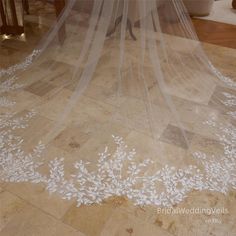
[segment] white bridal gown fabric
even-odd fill
[[[99,203],[110,196],[124,196],[132,200],[134,204],[170,206],[180,202],[193,190],[207,190],[225,193],[236,188],[236,163],[235,92],[236,84],[233,78],[224,77],[210,62],[201,47],[182,2],[178,0],[167,0],[163,2],[151,0],[99,0],[89,1],[91,10],[84,6],[89,2],[81,0],[69,0],[60,18],[52,27],[32,53],[21,62],[8,68],[1,68],[0,101],[0,178],[2,182],[30,182],[44,185],[49,192],[60,195],[65,199],[77,199],[77,205]],[[63,24],[66,29],[63,43],[57,38]],[[129,19],[136,41],[129,33]],[[120,16],[120,21],[115,30],[109,34]]]

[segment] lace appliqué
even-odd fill
[[[11,78],[6,80],[0,84],[0,106],[3,107],[9,107],[14,105],[16,103],[15,102],[10,100],[5,96],[3,96],[3,94],[9,92],[23,87],[25,85],[16,83],[16,82],[18,78],[19,77],[13,76]],[[33,52],[27,57],[26,58],[24,62],[17,64],[6,69],[0,69],[0,78],[6,75],[9,76],[10,76],[16,72],[18,70],[24,70],[31,64],[32,64],[34,58],[41,53],[41,50],[33,50]]]
[[[9,114],[1,115],[0,118],[1,129],[0,134],[0,180],[7,182],[22,182],[29,181],[38,183],[43,181],[43,177],[41,175],[36,169],[42,164],[39,160],[44,149],[44,145],[40,143],[35,147],[32,153],[26,154],[22,149],[22,144],[24,140],[20,137],[13,134],[13,130],[18,129],[26,128],[28,126],[28,122],[35,114],[35,112],[31,111],[24,116],[18,118],[14,118],[14,114]],[[4,130],[5,127],[8,130]]]
[[[28,181],[36,183],[45,183],[47,190],[51,193],[56,193],[60,195],[65,199],[69,199],[76,198],[78,206],[85,204],[99,203],[111,196],[125,196],[132,200],[135,204],[142,205],[150,204],[168,206],[178,203],[186,197],[188,192],[194,189],[199,190],[210,190],[225,193],[231,188],[236,188],[236,163],[235,159],[236,155],[236,129],[233,126],[221,127],[224,134],[219,137],[224,147],[224,156],[220,157],[208,156],[205,153],[199,152],[194,153],[194,157],[204,167],[205,171],[201,171],[197,166],[191,165],[181,169],[166,165],[162,169],[154,171],[154,173],[149,172],[149,167],[153,164],[151,160],[147,159],[140,163],[135,160],[135,149],[129,150],[127,146],[121,137],[113,136],[114,141],[117,147],[114,153],[109,153],[107,146],[103,152],[99,154],[95,171],[89,171],[89,167],[90,163],[80,160],[74,164],[75,173],[71,175],[67,180],[65,177],[64,162],[63,158],[56,158],[50,162],[48,166],[50,172],[49,176],[43,175],[38,171],[38,167],[43,164],[41,157],[44,147],[41,143],[37,145],[32,153],[27,155],[21,150],[22,139],[12,136],[11,131],[0,132],[0,147],[2,151],[0,157],[0,179],[9,182],[23,182]],[[14,122],[9,122],[4,126],[15,127]],[[25,128],[25,126],[19,125],[15,128]],[[214,119],[209,122],[214,126]],[[157,186],[163,185],[161,189]]]
[[[225,92],[221,93],[224,95],[226,99],[225,100],[221,100],[221,102],[227,107],[231,107],[229,108],[236,107],[236,96],[232,94]],[[234,111],[229,111],[226,113],[234,119],[236,119],[236,110]]]
[[[222,157],[208,156],[204,153],[200,152],[195,152],[193,156],[205,170],[201,171],[196,165],[190,165],[180,169],[167,165],[162,168],[151,173],[148,168],[154,163],[149,159],[145,160],[141,163],[135,161],[135,149],[129,151],[127,146],[121,137],[112,136],[117,147],[113,154],[109,153],[107,146],[102,154],[100,152],[97,164],[97,170],[90,172],[87,168],[89,164],[82,161],[76,162],[74,166],[77,174],[71,175],[71,179],[67,180],[64,177],[64,172],[63,159],[55,159],[49,165],[51,174],[47,181],[47,189],[51,192],[56,192],[62,195],[62,197],[67,199],[76,198],[78,206],[82,204],[100,203],[104,199],[114,195],[121,196],[126,196],[136,204],[141,205],[150,204],[168,206],[181,202],[191,190],[206,190],[217,191],[225,193],[231,188],[236,188],[236,129],[231,124],[224,128],[223,125],[219,127],[224,134],[219,137],[224,149],[224,154]],[[214,120],[211,120],[212,124],[214,124]],[[157,186],[162,186],[162,189]]]
[[[208,63],[210,68],[220,80],[229,86],[229,87],[236,88],[236,82],[234,81],[230,78],[223,75],[222,74],[220,71],[219,72],[209,60]]]
[[[4,95],[5,93],[19,89],[23,87],[24,85],[16,82],[18,78],[15,76],[14,76],[11,78],[6,80],[0,84],[0,107],[9,107],[14,105],[15,103],[15,101],[12,101],[5,96]]]
[[[6,69],[1,69],[0,72],[0,79],[2,76],[9,75],[7,76],[11,75],[18,70],[24,70],[31,64],[32,64],[33,59],[42,52],[40,51],[42,50],[33,50],[31,54],[28,56],[26,58],[24,62],[17,64],[14,65]]]
[[[224,155],[210,156],[203,152],[194,152],[193,157],[200,165],[189,165],[183,168],[178,168],[167,165],[160,169],[153,170],[149,167],[155,166],[152,160],[147,159],[142,162],[135,160],[136,152],[133,148],[130,150],[121,137],[112,136],[117,148],[111,154],[108,147],[105,147],[103,152],[98,154],[97,162],[93,171],[90,170],[90,163],[81,160],[74,163],[74,173],[65,178],[64,158],[56,158],[48,163],[49,175],[41,174],[39,167],[44,164],[43,158],[43,153],[45,146],[40,142],[35,147],[31,153],[25,153],[22,148],[24,140],[20,137],[15,135],[13,131],[17,129],[26,129],[29,121],[34,118],[35,112],[31,111],[18,118],[15,113],[8,113],[0,115],[0,180],[7,182],[25,182],[42,183],[50,193],[57,193],[65,199],[69,200],[73,198],[77,200],[77,205],[85,204],[100,203],[105,199],[111,196],[125,196],[132,200],[135,204],[142,205],[154,205],[171,206],[182,201],[191,190],[206,190],[217,191],[225,193],[232,188],[236,189],[236,128],[231,124],[225,125],[216,123],[214,117],[206,122],[207,125],[219,128],[218,138],[224,150]],[[23,85],[16,84],[16,78],[14,77],[0,84],[0,94],[19,88]],[[225,94],[228,100],[224,102],[226,106],[235,106],[234,95]],[[10,104],[10,100],[6,100],[2,104]],[[6,98],[1,97],[2,101]]]

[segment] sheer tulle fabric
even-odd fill
[[[79,205],[84,204],[99,203],[110,196],[124,196],[141,205],[148,204],[168,206],[181,202],[191,190],[208,190],[226,193],[232,188],[236,188],[236,150],[235,107],[236,101],[235,90],[236,84],[232,78],[224,77],[211,63],[203,51],[194,31],[183,4],[180,0],[108,0],[80,1],[70,0],[61,16],[31,55],[18,64],[0,70],[1,81],[0,88],[0,150],[0,179],[6,182],[30,182],[44,184],[50,193],[58,194],[67,199],[75,198]],[[66,28],[65,40],[62,44],[58,39],[58,33],[63,24]],[[216,93],[217,88],[223,88],[222,92]],[[43,88],[42,92],[36,89]]]

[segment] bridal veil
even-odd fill
[[[236,98],[235,93],[236,83],[234,79],[223,76],[210,62],[201,46],[182,1],[177,0],[68,0],[65,8],[58,19],[31,54],[18,63],[7,68],[0,68],[0,178],[2,182],[29,182],[44,185],[49,193],[57,194],[66,199],[76,199],[78,205],[85,204],[99,203],[112,196],[125,196],[138,205],[151,205],[170,206],[180,202],[193,190],[207,190],[225,193],[236,186],[236,141],[235,112]]]

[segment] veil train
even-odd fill
[[[0,181],[13,183],[30,182],[44,185],[49,192],[58,194],[65,199],[76,199],[77,205],[99,203],[112,196],[124,196],[139,205],[171,206],[182,201],[193,190],[208,190],[226,193],[231,189],[236,189],[236,110],[235,78],[224,77],[210,61],[201,46],[184,5],[180,0],[68,0],[65,9],[32,53],[19,63],[0,70]],[[57,38],[64,32],[63,41]],[[62,25],[66,31],[61,31]]]

